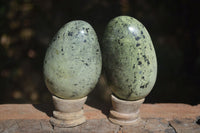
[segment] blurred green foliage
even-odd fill
[[[147,102],[181,102],[193,104],[200,103],[199,73],[200,59],[199,51],[200,47],[199,15],[200,9],[199,7],[200,3],[198,0],[179,0],[175,1],[171,0],[164,1],[156,0],[85,0],[40,0],[1,0],[0,5],[0,80],[0,85],[1,89],[0,98],[0,103],[33,103],[50,102],[51,96],[44,84],[42,71],[44,55],[49,42],[53,36],[61,26],[71,20],[81,19],[90,23],[94,27],[100,42],[106,25],[110,19],[120,15],[129,15],[136,18],[144,24],[151,35],[157,55],[158,63],[158,77],[154,89],[146,99]],[[99,95],[94,92],[93,95]]]

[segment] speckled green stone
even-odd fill
[[[150,37],[145,27],[137,20],[131,17],[127,16],[120,16],[111,20],[107,26],[104,35],[102,42],[103,64],[109,84],[111,88],[113,93],[118,97],[122,99],[129,100],[137,100],[143,98],[149,94],[155,83],[157,72],[157,63],[155,51]]]
[[[61,98],[68,99],[76,99],[81,98],[87,95],[95,86],[97,82],[100,75],[102,64],[101,53],[97,37],[95,32],[93,28],[87,22],[78,20],[76,21],[72,21],[64,25],[57,33],[52,40],[47,50],[46,55],[44,61],[44,72],[45,82],[50,92],[55,95]]]

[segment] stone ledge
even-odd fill
[[[137,124],[130,126],[121,126],[115,125],[109,122],[107,118],[108,112],[109,112],[109,108],[103,105],[101,105],[97,108],[87,105],[84,106],[85,115],[87,119],[87,122],[79,126],[72,128],[56,128],[58,127],[53,128],[49,122],[49,119],[52,114],[53,106],[46,104],[42,105],[42,104],[35,105],[29,104],[2,104],[0,107],[0,132],[4,133],[25,132],[59,132],[80,133],[78,132],[85,133],[91,132],[94,133],[111,133],[113,132],[118,133],[122,133],[155,132],[163,132],[174,133],[178,132],[179,133],[186,132],[199,133],[200,131],[199,119],[200,117],[200,105],[193,106],[185,104],[143,104],[141,107],[141,116],[142,120]]]
[[[162,118],[167,120],[180,119],[196,119],[196,117],[200,116],[200,104],[195,106],[193,106],[185,104],[143,104],[140,109],[140,114],[142,118]],[[40,119],[44,119],[48,120],[49,119],[53,109],[53,106],[51,105],[40,104],[36,105],[28,104],[4,104],[0,105],[0,120],[19,119],[36,119],[34,120]],[[103,119],[107,118],[106,114],[101,112],[103,111],[102,110],[97,108],[86,105],[84,105],[84,109],[85,113],[87,119]],[[106,110],[109,111],[109,108]],[[101,104],[101,108],[103,108]]]

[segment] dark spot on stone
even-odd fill
[[[99,52],[99,49],[97,49],[96,52]]]
[[[140,58],[137,58],[137,62],[139,59]]]
[[[84,64],[84,60],[80,60],[83,62]]]
[[[144,34],[143,37],[144,38],[145,38]]]
[[[74,86],[77,86],[79,84],[74,84]]]
[[[47,62],[45,59],[44,63],[46,64]]]
[[[147,61],[147,65],[150,65],[150,63],[148,59]]]
[[[133,85],[128,85],[129,88],[133,87],[131,86]]]
[[[64,55],[64,53],[61,54]]]
[[[143,55],[143,58],[146,59],[147,58],[146,55]]]
[[[137,36],[135,39],[137,41],[141,38]]]
[[[93,40],[94,40],[94,38],[90,38]]]
[[[141,31],[141,34],[143,34],[143,31]]]
[[[145,87],[143,86],[145,85],[139,87],[143,89]]]
[[[127,27],[128,25],[127,24],[123,24],[123,27]]]
[[[79,31],[75,36],[77,37],[80,33]]]
[[[120,39],[123,39],[124,37],[125,36],[121,36]]]
[[[133,66],[133,69],[135,69],[135,63]]]
[[[84,43],[86,43],[86,40],[84,40]]]
[[[86,66],[88,66],[88,63],[85,63]]]
[[[146,61],[148,66],[150,64],[149,59],[145,56],[147,55],[143,55],[143,57],[145,61],[145,63]]]
[[[127,96],[127,99],[130,97],[133,92],[132,88]]]
[[[72,95],[70,97],[72,98],[78,95],[78,93],[76,92],[72,92]]]
[[[63,48],[61,48],[62,53],[63,52]]]
[[[53,42],[57,40],[55,39],[54,37]]]
[[[139,74],[143,73],[141,72],[143,71],[139,71]]]
[[[120,39],[117,40],[118,44],[120,44]]]
[[[68,32],[68,36],[72,36],[73,34],[73,32]]]
[[[176,122],[178,124],[182,124],[182,122],[178,120],[175,119],[174,122]]]
[[[142,76],[142,79],[144,79],[144,76]]]
[[[128,80],[130,79],[126,79],[126,82],[130,81]]]
[[[138,80],[134,79],[133,84]],[[136,78],[136,77],[135,76],[135,78]]]
[[[143,89],[147,87],[149,83],[145,83],[147,84],[141,86],[139,87]]]
[[[139,42],[138,44],[137,42],[136,47],[140,46]]]
[[[59,74],[63,72],[59,71],[60,72],[56,73],[57,76],[61,78],[63,76]]]
[[[89,28],[86,28],[86,32],[88,33]]]
[[[59,34],[58,37],[59,38],[60,38]]]
[[[141,65],[143,63],[140,61],[138,61],[138,65]]]

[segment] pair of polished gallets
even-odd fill
[[[121,125],[127,125],[132,124],[138,120],[139,116],[139,106],[143,103],[144,99],[150,92],[155,84],[157,72],[157,60],[153,44],[149,34],[144,25],[134,18],[127,16],[120,16],[111,20],[108,24],[106,28],[102,39],[100,45],[99,44],[97,36],[91,25],[84,21],[78,20],[69,22],[62,27],[60,29],[53,38],[46,52],[44,63],[44,76],[46,85],[50,92],[52,92],[55,109],[53,116],[50,121],[54,126],[66,127],[70,127],[82,124],[86,121],[84,115],[82,108],[87,98],[87,95],[95,88],[101,73],[102,69],[105,73],[108,83],[108,87],[112,92],[112,98],[113,109],[111,109],[109,119],[114,123]]]

